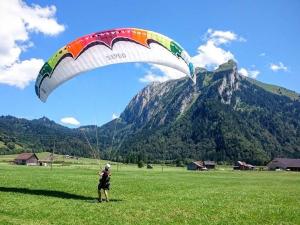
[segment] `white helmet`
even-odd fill
[[[105,166],[105,169],[109,169],[111,166],[111,165],[107,163]]]

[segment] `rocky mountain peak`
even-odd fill
[[[161,125],[165,124],[168,121],[177,117],[184,109],[188,104],[191,94],[191,90],[188,88],[184,88],[184,93],[181,92],[182,86],[191,85],[192,82],[187,78],[183,78],[178,80],[173,80],[166,82],[161,83],[155,82],[147,86],[143,89],[132,99],[123,112],[120,117],[125,121],[134,124],[139,127],[143,126],[145,124],[150,127]],[[176,93],[176,88],[178,93],[174,95],[174,90]]]
[[[203,68],[197,68],[197,85],[193,85],[190,79],[186,77],[177,80],[173,80],[161,83],[157,82],[152,83],[140,91],[130,102],[120,117],[127,122],[142,126],[144,124],[151,124],[150,127],[158,125],[162,125],[168,122],[175,120],[186,112],[190,108],[193,103],[201,94],[204,87],[210,87],[211,84],[218,85],[217,89],[218,93],[221,97],[221,102],[225,104],[230,104],[233,93],[239,89],[239,81],[241,78],[237,71],[237,64],[232,60],[231,60],[221,65],[214,71],[210,72]]]
[[[219,66],[215,72],[215,76],[221,79],[221,83],[219,87],[218,88],[218,92],[221,98],[221,102],[225,104],[230,104],[231,102],[232,97],[233,93],[237,90],[239,90],[240,82],[240,80],[243,78],[239,75],[236,62],[232,60],[227,61],[229,62],[223,64]]]
[[[45,122],[52,122],[50,119],[44,116],[40,118],[39,117],[38,121]]]
[[[216,71],[229,70],[236,70],[237,68],[237,64],[234,60],[230,59],[229,61],[223,64],[219,65],[219,66],[216,70]]]

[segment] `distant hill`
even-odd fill
[[[54,147],[56,152],[64,154],[87,156],[91,154],[91,151],[82,134],[76,129],[72,129],[59,125],[45,117],[38,119],[30,120],[22,119],[10,116],[0,116],[0,154],[9,154],[22,152],[26,151],[35,152],[52,151]]]
[[[139,92],[129,103],[119,118],[97,128],[99,146],[102,158],[114,160],[122,160],[128,162],[170,160],[181,162],[196,159],[207,159],[230,162],[237,160],[244,160],[251,163],[262,164],[274,157],[300,157],[300,97],[298,93],[276,86],[263,83],[238,74],[236,62],[230,61],[213,71],[197,68],[197,84],[195,85],[187,78],[149,85]],[[78,129],[69,129],[45,118],[30,121],[3,115],[0,119],[0,153],[4,154],[26,150],[43,151],[48,151],[53,148],[54,139],[57,152],[65,154],[75,154],[81,156],[86,156],[95,154],[94,150],[91,150],[86,140],[87,137],[92,146],[96,146],[96,126],[85,126]]]

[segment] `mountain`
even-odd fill
[[[197,68],[197,84],[193,84],[190,79],[186,78],[160,83],[152,83],[140,91],[129,103],[119,118],[112,121],[100,127],[92,126],[86,126],[75,129],[66,128],[44,117],[36,120],[19,119],[11,116],[0,116],[0,154],[5,154],[24,151],[52,151],[55,141],[55,151],[64,154],[75,154],[81,156],[96,156],[97,142],[99,147],[101,158],[131,162],[136,162],[141,160],[150,162],[169,161],[183,162],[196,159],[207,159],[223,162],[231,162],[237,160],[244,160],[251,163],[263,164],[275,157],[300,157],[300,96],[295,92],[276,86],[263,83],[240,75],[235,61],[229,61],[213,71]]]
[[[228,161],[243,160],[254,163],[262,164],[277,156],[292,157],[300,157],[300,98],[299,94],[281,87],[266,84],[243,76],[238,73],[237,66],[234,61],[229,61],[214,71],[208,71],[204,69],[198,69],[196,86],[187,78],[160,83],[154,83],[141,90],[130,102],[119,118],[110,122],[99,129],[100,139],[105,140],[113,140],[113,142],[105,142],[101,144],[102,149],[106,149],[106,157],[114,158],[120,156],[127,161],[136,161],[140,160],[151,161],[159,159],[183,161],[189,159],[209,159],[219,161]]]

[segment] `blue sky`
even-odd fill
[[[60,124],[63,117],[75,117],[82,125],[91,124],[103,124],[111,120],[113,114],[120,114],[133,96],[148,83],[139,81],[149,72],[156,73],[160,76],[165,76],[166,71],[159,71],[159,68],[154,69],[147,65],[121,64],[102,68],[82,74],[66,83],[53,92],[46,103],[42,103],[36,96],[34,92],[34,77],[38,74],[28,75],[24,71],[36,71],[55,51],[69,42],[81,36],[97,31],[121,27],[134,27],[152,30],[170,37],[180,43],[196,59],[201,60],[202,65],[213,66],[232,56],[237,62],[242,74],[254,77],[261,81],[282,86],[300,93],[299,61],[300,57],[300,46],[298,42],[300,34],[300,1],[295,0],[283,1],[249,1],[176,1],[172,0],[156,1],[131,0],[125,1],[96,1],[85,0],[70,4],[70,1],[26,1],[21,4],[17,1],[1,1],[0,8],[1,31],[0,36],[1,40],[7,40],[7,44],[0,42],[0,115],[11,115],[31,119],[46,116]],[[20,84],[17,80],[23,75],[29,79]],[[23,29],[18,21],[25,21]],[[16,76],[12,81],[8,76]],[[207,56],[215,52],[212,58]],[[15,19],[23,15],[21,20]],[[19,35],[19,39],[13,38]],[[38,16],[34,17],[36,11]],[[11,59],[10,63],[5,61]],[[16,73],[22,69],[21,73]]]

